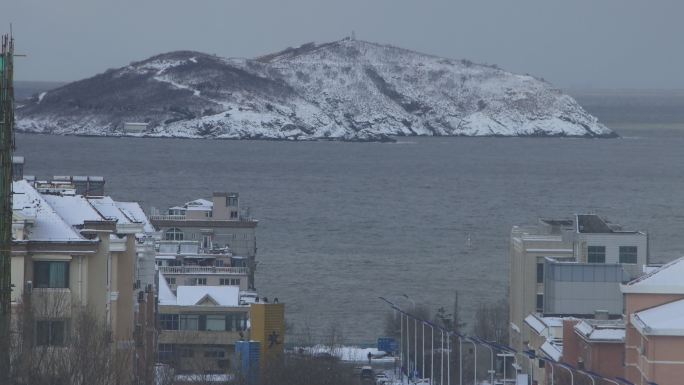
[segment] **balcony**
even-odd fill
[[[248,267],[225,267],[203,266],[160,266],[159,271],[163,274],[196,274],[205,275],[209,274],[226,275],[248,275]]]
[[[164,344],[176,344],[199,345],[232,345],[241,338],[239,331],[204,331],[182,330],[161,330],[158,338],[158,342]]]
[[[182,221],[186,220],[186,216],[184,215],[149,215],[149,219],[153,221],[155,220],[162,221]]]

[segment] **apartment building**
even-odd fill
[[[511,232],[509,253],[510,257],[510,281],[509,292],[511,329],[510,334],[510,345],[519,350],[526,350],[531,336],[523,326],[524,318],[533,312],[546,315],[593,317],[595,312],[606,312],[614,317],[620,316],[622,306],[619,285],[640,275],[648,258],[648,237],[646,233],[635,231],[626,231],[595,214],[577,214],[571,219],[540,219],[536,226],[514,226]]]
[[[134,281],[136,254],[136,243],[135,234],[143,231],[143,225],[132,220],[118,210],[110,197],[86,198],[65,187],[57,194],[50,189],[40,190],[24,180],[13,182],[13,218],[12,281],[15,288],[11,297],[14,306],[30,301],[35,318],[35,344],[40,345],[60,346],[64,344],[73,326],[72,317],[80,311],[86,309],[93,312],[98,319],[104,319],[111,329],[113,340],[118,342],[119,347],[132,346],[134,327]]]
[[[247,280],[246,284],[249,289],[254,289],[254,273],[256,266],[256,229],[258,222],[250,217],[248,210],[240,206],[239,193],[214,192],[211,200],[199,199],[188,202],[181,206],[171,207],[163,214],[153,211],[150,217],[151,222],[161,233],[162,239],[168,241],[190,241],[197,242],[203,253],[208,254],[224,251],[231,254],[231,267],[247,267]]]
[[[244,291],[248,291],[248,269],[244,264],[244,258],[233,256],[227,249],[218,249],[208,250],[202,249],[198,241],[158,241],[157,246],[156,261],[159,271],[164,275],[165,279],[171,290],[175,291],[178,286],[235,286]]]
[[[620,287],[625,299],[626,334],[624,352],[625,378],[635,384],[642,385],[655,383],[661,385],[672,385],[681,384],[684,377],[684,258],[680,258]]]
[[[556,260],[574,260],[573,244],[563,237],[564,230],[571,227],[573,223],[571,220],[555,220],[541,219],[536,226],[514,226],[511,232],[509,250],[510,261],[509,308],[509,319],[511,324],[510,337],[510,345],[517,350],[522,350],[530,339],[530,335],[523,326],[524,320],[529,314],[543,311],[543,296],[543,267],[547,257],[552,257]]]
[[[622,320],[588,319],[571,319],[564,321],[562,362],[582,370],[599,374],[604,377],[609,378],[623,377],[623,362],[625,331],[625,325]]]
[[[529,314],[524,321],[524,327],[531,337],[527,345],[530,350],[535,352],[535,355],[544,356],[549,359],[554,361],[558,361],[562,355],[563,343],[563,319],[556,317],[545,317],[535,314]],[[545,362],[530,358],[521,361],[532,379],[537,381],[538,385],[545,385],[549,382],[546,374],[548,373]]]
[[[239,286],[190,286],[178,285],[173,292],[164,276],[160,272],[159,283],[159,321],[160,333],[158,339],[159,360],[173,367],[176,374],[225,374],[230,372],[232,365],[231,358],[234,354],[235,342],[248,337],[249,304],[241,304]]]

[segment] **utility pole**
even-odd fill
[[[11,261],[12,227],[12,155],[14,147],[14,112],[13,69],[14,42],[11,34],[2,36],[0,40],[1,44],[0,59],[0,383],[9,383],[10,361],[10,339],[11,305],[10,301],[11,289]]]

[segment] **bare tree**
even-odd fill
[[[503,299],[491,304],[480,304],[475,315],[475,323],[473,329],[475,335],[485,340],[496,342],[500,344],[508,344],[508,304],[507,300]]]
[[[11,345],[11,362],[10,385],[65,385],[69,384],[80,385],[92,384],[115,385],[128,385],[132,383],[132,356],[133,346],[113,340],[111,331],[105,322],[97,317],[91,309],[72,303],[66,292],[33,290],[33,293],[25,292],[20,302],[15,307]]]

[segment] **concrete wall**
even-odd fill
[[[648,246],[648,242],[647,235],[642,233],[624,233],[602,234],[587,234],[581,233],[576,235],[577,242],[575,245],[575,251],[578,262],[587,262],[588,254],[588,246],[606,246],[606,258],[605,263],[610,264],[619,264],[619,246],[637,246],[637,264],[624,264],[623,267],[628,274],[630,279],[635,278],[642,274],[642,266],[647,264]]]
[[[554,236],[528,236],[520,232],[517,227],[512,230],[509,248],[510,266],[509,304],[510,320],[521,332],[517,332],[511,327],[510,334],[510,340],[511,346],[518,350],[523,347],[523,342],[529,340],[529,333],[525,332],[523,327],[524,319],[527,315],[536,311],[536,297],[538,293],[543,293],[543,286],[538,285],[536,279],[537,262],[543,263],[545,257],[551,256],[572,257],[572,244],[564,241],[560,235]]]
[[[204,222],[201,226],[195,224],[190,221],[186,223],[179,221],[172,226],[179,229],[183,232],[183,240],[194,241],[202,241],[204,235],[211,235],[213,245],[222,246],[229,245],[230,248],[234,255],[252,257],[256,255],[256,232],[254,227],[212,227],[209,221]],[[166,231],[172,227],[165,226],[160,228],[163,240]]]
[[[636,384],[641,384],[648,380],[663,385],[679,385],[684,377],[684,337],[662,336],[642,336],[631,323],[631,314],[639,311],[684,298],[684,294],[650,294],[629,293],[625,295],[626,322],[625,359],[625,377],[630,381]],[[646,346],[647,354],[642,355],[642,346]]]
[[[544,314],[575,315],[593,315],[596,310],[604,310],[613,315],[621,315],[623,311],[623,299],[619,284],[624,280],[621,265],[595,264],[555,263],[546,261],[544,268]]]
[[[167,283],[169,278],[174,278],[176,281],[175,285],[169,284],[173,290],[177,286],[183,285],[190,286],[192,278],[206,278],[207,282],[206,286],[221,286],[220,281],[222,279],[240,279],[240,285],[239,283],[240,290],[248,290],[248,279],[247,275],[224,275],[214,274],[210,275],[194,274],[175,274],[165,273],[163,276],[167,278]]]

